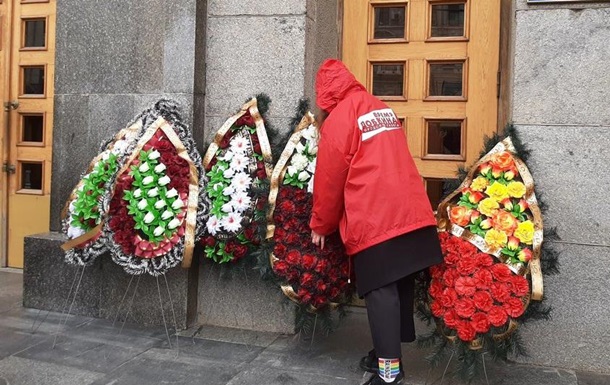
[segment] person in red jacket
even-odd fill
[[[422,181],[409,150],[403,129],[395,114],[385,103],[368,93],[341,61],[330,59],[322,63],[316,78],[316,101],[321,113],[320,134],[314,184],[314,202],[311,220],[312,242],[323,248],[325,237],[338,229],[354,267],[358,295],[365,298],[374,349],[359,362],[364,371],[378,372],[366,384],[400,384],[404,376],[401,365],[401,342],[415,341],[413,311],[415,274],[442,261],[442,254],[436,230],[436,222]]]

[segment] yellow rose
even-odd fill
[[[507,189],[508,192],[511,197],[517,198],[521,198],[525,195],[526,191],[526,188],[524,184],[520,182],[513,181],[508,184]]]
[[[479,211],[480,212],[488,217],[492,217],[499,207],[499,203],[495,200],[491,198],[486,198],[480,202],[478,209]]]
[[[533,243],[534,231],[534,223],[529,220],[519,224],[513,235],[518,238],[522,243],[530,245]]]
[[[500,248],[504,247],[507,243],[508,238],[506,233],[494,229],[490,229],[486,234],[485,236],[485,240],[488,245],[492,247],[495,247]]]
[[[494,182],[493,184],[486,189],[485,193],[491,198],[498,202],[503,200],[504,199],[509,197],[509,194],[508,190],[506,186],[498,182]]]
[[[473,180],[473,181],[470,187],[472,191],[483,191],[489,184],[488,180],[484,177],[480,176]]]

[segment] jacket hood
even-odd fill
[[[319,108],[330,113],[335,107],[351,93],[357,91],[366,91],[365,87],[361,84],[340,60],[332,59],[327,59],[319,68],[316,79],[316,102]]]

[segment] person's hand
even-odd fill
[[[316,232],[312,230],[311,236],[312,238],[312,244],[313,242],[316,246],[320,246],[322,250],[323,249],[324,249],[325,240],[325,236],[317,234]]]

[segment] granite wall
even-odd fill
[[[531,356],[522,360],[531,363],[599,372],[610,372],[610,354],[607,348],[610,343],[610,309],[608,305],[610,274],[610,204],[607,198],[610,175],[605,169],[610,160],[610,109],[608,105],[610,85],[609,67],[610,51],[610,3],[528,5],[525,0],[517,0],[514,12],[513,37],[514,57],[512,75],[512,118],[524,140],[532,150],[530,167],[543,198],[549,207],[545,222],[545,226],[556,227],[562,240],[554,245],[561,250],[561,274],[545,279],[545,295],[554,309],[552,321],[536,322],[522,330]]]

